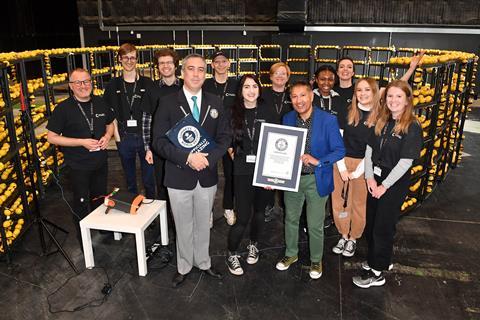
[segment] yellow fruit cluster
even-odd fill
[[[413,197],[409,197],[407,196],[401,207],[401,211],[405,211],[408,208],[412,206],[417,203],[417,198]]]

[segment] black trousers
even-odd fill
[[[230,229],[228,236],[228,250],[232,252],[237,251],[248,223],[251,219],[250,232],[250,241],[258,241],[260,236],[263,231],[265,223],[265,219],[264,215],[265,207],[269,200],[272,191],[257,187],[252,186],[253,175],[234,175],[234,185],[236,205],[236,213],[237,219],[235,224]]]
[[[373,198],[370,193],[367,196],[367,205],[365,235],[368,245],[368,252],[367,259],[370,267],[378,271],[388,270],[391,261],[393,249],[393,243],[396,230],[396,225],[401,213],[401,206],[405,199],[408,193],[408,188],[410,184],[410,172],[407,172],[404,176],[397,181],[394,185],[390,187],[380,199]],[[382,168],[382,177],[375,176],[377,183],[381,183],[389,173],[388,169]]]
[[[225,180],[224,190],[223,195],[223,209],[234,209],[234,193],[233,170],[233,162],[228,153],[223,156],[223,169]]]
[[[157,192],[157,199],[162,200],[168,200],[168,194],[167,189],[164,185],[164,181],[163,183],[165,172],[165,160],[153,151],[154,168],[155,172],[155,176]]]
[[[90,170],[74,169],[70,167],[69,174],[69,179],[73,193],[73,205],[72,207],[76,215],[72,215],[74,224],[77,232],[77,237],[81,246],[82,246],[81,235],[79,224],[80,220],[87,216],[92,211],[102,204],[104,200],[103,196],[107,194],[107,186],[108,162],[107,161],[99,168]]]

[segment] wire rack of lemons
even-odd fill
[[[390,47],[386,48],[328,45],[297,45],[284,48],[277,44],[220,44],[184,45],[157,44],[136,47],[140,54],[137,66],[142,74],[155,78],[157,73],[153,59],[156,50],[168,47],[177,51],[181,58],[190,53],[205,53],[206,47],[210,50],[227,48],[233,62],[229,75],[236,77],[246,73],[261,73],[262,85],[269,86],[268,65],[282,60],[281,52],[287,50],[296,56],[287,63],[295,63],[295,70],[302,70],[302,76],[309,80],[312,76],[309,65],[313,61],[315,65],[326,63],[334,65],[343,53],[348,53],[354,61],[361,61],[362,67],[356,73],[356,77],[368,76],[386,81],[400,77],[409,66],[412,56],[421,49],[426,52],[410,80],[413,90],[415,112],[423,130],[424,144],[420,157],[411,168],[411,189],[402,206],[402,212],[408,212],[424,201],[446,177],[451,169],[455,168],[462,157],[463,145],[463,125],[474,95],[478,57],[471,53],[430,49]],[[123,70],[117,59],[117,45],[79,48],[61,48],[18,52],[0,53],[1,82],[0,109],[0,254],[8,253],[10,248],[22,235],[30,218],[28,210],[34,196],[26,190],[35,190],[41,195],[52,180],[52,175],[62,168],[63,156],[58,149],[47,143],[44,126],[56,105],[68,96],[68,72],[78,66],[84,66],[92,74],[94,95],[103,95],[104,85]],[[35,134],[27,141],[23,139],[26,120],[33,127]],[[36,158],[37,164],[32,180],[26,170],[32,167],[31,160]],[[23,118],[18,109],[23,104],[27,111]]]

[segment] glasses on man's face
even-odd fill
[[[87,80],[80,81],[80,80],[75,81],[71,81],[68,83],[72,84],[77,87],[81,87],[82,85],[86,86],[90,86],[92,84],[92,80],[91,79],[87,79]]]
[[[137,57],[133,56],[127,57],[129,56],[122,56],[121,59],[126,62],[128,61],[132,61],[133,62],[137,60]]]

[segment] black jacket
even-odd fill
[[[177,189],[190,190],[195,188],[198,181],[202,187],[210,187],[216,185],[218,181],[217,168],[217,161],[224,155],[231,140],[231,133],[229,117],[223,108],[221,99],[210,93],[202,91],[202,101],[200,113],[200,123],[204,122],[202,126],[216,143],[218,147],[209,151],[207,158],[209,162],[209,166],[205,169],[199,172],[192,169],[186,164],[188,153],[176,147],[164,134],[185,116],[181,107],[189,114],[190,108],[182,89],[177,92],[161,98],[157,111],[154,118],[153,137],[153,148],[160,156],[166,159],[165,168],[165,175],[164,186]]]

